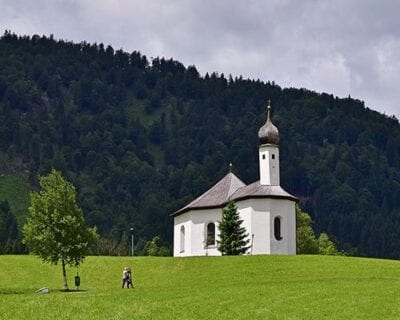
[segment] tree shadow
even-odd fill
[[[17,289],[6,289],[2,288],[1,290],[0,288],[0,296],[3,295],[28,295],[33,294],[42,295],[51,294],[52,292],[71,293],[69,294],[78,293],[84,293],[88,291],[87,289],[78,289],[80,290],[72,289],[67,290],[61,289],[49,289],[49,293],[39,293],[35,291],[39,290],[37,288]]]
[[[0,289],[0,295],[16,295],[29,294],[36,293],[34,292],[38,289],[30,288],[28,289]]]
[[[66,289],[61,289],[59,290],[58,291],[58,292],[67,293],[84,293],[88,291],[87,289],[78,289],[80,290],[72,289],[64,290]]]

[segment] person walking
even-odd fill
[[[128,267],[126,267],[123,269],[122,278],[122,288],[124,288],[126,284],[128,288],[129,287],[128,280],[129,280]]]
[[[127,269],[127,277],[128,275],[127,279],[128,277],[127,282],[127,288],[131,287],[132,289],[133,287],[133,281],[131,269],[129,266]]]
[[[125,267],[122,274],[122,288],[125,288],[125,284],[127,288],[133,288],[133,284],[131,268],[127,267]]]

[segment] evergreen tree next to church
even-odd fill
[[[237,255],[245,253],[248,249],[250,247],[246,245],[249,243],[248,234],[243,226],[241,227],[243,220],[240,220],[239,214],[236,206],[233,200],[229,200],[227,204],[223,209],[222,216],[222,220],[219,225],[220,236],[220,240],[218,242],[218,250],[224,255]]]

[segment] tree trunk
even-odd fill
[[[62,267],[63,275],[64,285],[64,289],[65,291],[69,291],[68,285],[67,283],[66,270],[66,266],[65,261],[66,260],[62,259]]]

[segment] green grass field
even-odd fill
[[[89,257],[80,268],[82,291],[66,293],[59,290],[62,286],[61,267],[42,264],[38,258],[31,256],[0,256],[0,319],[7,319],[400,319],[400,261],[322,256],[256,256],[179,258],[133,257]],[[132,266],[136,289],[120,289],[123,266]],[[69,287],[72,288],[76,269],[68,269]],[[34,290],[47,286],[52,290],[49,294],[35,294]]]

